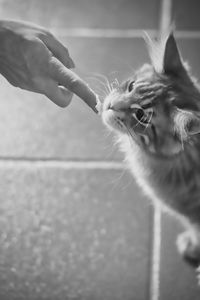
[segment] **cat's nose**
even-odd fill
[[[114,100],[110,102],[110,109],[111,109],[115,111],[126,111],[130,109],[130,107],[131,103],[129,99],[125,99],[123,98],[121,99],[112,99]]]
[[[108,109],[114,110],[115,111],[119,111],[123,109],[123,105],[119,103],[121,102],[117,101],[119,102],[113,102],[115,101],[111,102],[110,101]]]
[[[104,103],[104,109],[106,110],[110,110],[111,109],[112,111],[112,106],[110,102],[106,103]]]
[[[117,105],[111,102],[109,102],[108,104],[107,102],[106,109],[108,109],[116,111],[119,110],[117,108],[119,107],[115,106]]]
[[[111,102],[110,104],[109,102],[108,109],[114,110],[114,106]]]

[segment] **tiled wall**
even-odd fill
[[[94,114],[76,96],[68,109],[59,109],[44,97],[12,87],[1,77],[0,126],[0,179],[0,299],[32,299],[139,300],[158,299],[199,299],[199,291],[196,284],[194,271],[184,264],[176,253],[175,238],[180,229],[177,223],[167,216],[162,217],[162,243],[159,249],[159,237],[152,234],[159,233],[159,221],[156,225],[152,207],[144,198],[130,175],[122,166],[122,156],[113,145],[113,137],[106,131],[99,118]],[[115,78],[123,79],[144,62],[149,61],[143,40],[136,31],[136,38],[114,38],[71,36],[63,34],[73,28],[87,28],[91,30],[102,29],[125,30],[136,29],[159,30],[162,1],[126,0],[0,0],[0,17],[32,21],[50,28],[59,35],[61,40],[68,48],[77,66],[76,71],[90,83],[93,88],[98,90],[101,85],[97,80],[96,73],[105,75],[111,80]],[[198,1],[179,1],[173,3],[173,15],[177,22],[177,30],[196,30],[200,24],[197,11]],[[190,61],[196,75],[200,76],[200,69],[198,65],[200,44],[198,39],[178,39],[184,57]],[[152,273],[157,269],[150,263],[156,260],[156,254],[162,261],[157,267],[158,274]]]

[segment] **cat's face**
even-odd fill
[[[198,117],[200,98],[199,91],[188,74],[181,60],[173,35],[171,34],[166,41],[163,51],[159,56],[162,66],[156,66],[155,57],[152,60],[152,65],[145,65],[132,77],[114,89],[106,98],[103,105],[102,117],[104,122],[110,129],[122,134],[126,134],[133,140],[139,144],[141,148],[155,154],[173,155],[179,153],[183,148],[183,144],[187,142],[190,136],[198,132],[200,127]]]

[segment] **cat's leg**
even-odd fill
[[[198,226],[191,226],[190,229],[180,234],[177,239],[177,247],[179,252],[184,259],[185,260],[191,265],[196,268],[198,268],[200,265],[200,227]]]

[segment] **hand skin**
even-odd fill
[[[96,96],[94,93],[80,77],[70,70],[70,68],[74,68],[74,63],[69,54],[67,48],[63,45],[47,30],[34,24],[22,22],[6,20],[0,20],[0,73],[14,86],[19,88],[46,95],[49,99],[59,106],[64,107],[68,106],[72,98],[74,92],[76,94],[81,98],[96,112]]]

